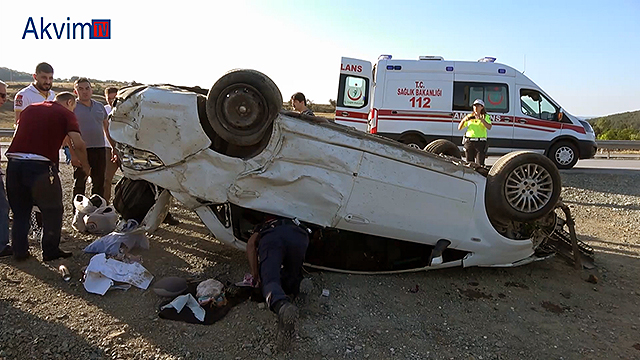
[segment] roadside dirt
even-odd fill
[[[62,178],[65,185],[65,225],[62,249],[74,251],[73,258],[42,263],[38,244],[32,242],[31,253],[37,257],[21,264],[9,259],[0,259],[0,359],[261,359],[274,358],[307,359],[388,359],[569,359],[640,358],[640,278],[640,228],[640,175],[588,175],[563,172],[563,198],[575,214],[578,235],[596,249],[597,269],[577,271],[558,257],[516,268],[462,268],[389,276],[360,276],[323,272],[309,272],[314,288],[306,305],[302,306],[298,335],[288,353],[277,352],[275,348],[276,317],[261,304],[249,301],[236,306],[224,319],[210,326],[195,325],[159,319],[156,310],[161,300],[152,290],[110,291],[104,296],[86,293],[79,279],[91,256],[82,253],[82,248],[98,237],[80,235],[71,228],[71,169],[63,165]],[[172,276],[239,281],[248,269],[243,252],[222,245],[214,240],[194,214],[177,206],[171,210],[182,223],[177,226],[164,226],[151,236],[151,249],[139,252],[155,279]],[[61,264],[67,265],[73,277],[69,284],[63,281],[55,269]],[[321,297],[322,288],[330,291],[329,297]]]

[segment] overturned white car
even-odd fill
[[[166,190],[188,208],[194,210],[215,238],[243,250],[253,228],[267,214],[296,218],[313,231],[306,258],[309,265],[347,271],[388,272],[463,266],[516,266],[547,257],[559,246],[570,246],[563,219],[554,213],[562,189],[558,170],[546,157],[535,153],[521,152],[504,155],[490,170],[453,157],[414,149],[400,143],[358,131],[323,119],[282,112],[282,97],[277,87],[267,76],[253,70],[235,70],[223,76],[207,94],[199,89],[163,85],[130,87],[119,91],[109,130],[121,155],[124,174],[129,178],[145,180]],[[583,245],[582,252],[591,251]]]

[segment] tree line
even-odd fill
[[[640,140],[640,110],[638,111],[634,111],[610,115],[588,120],[594,129],[597,139],[604,140]]]

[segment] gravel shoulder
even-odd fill
[[[81,250],[97,236],[78,235],[71,227],[71,168],[62,166],[61,178],[66,187],[63,249],[75,252],[73,258],[42,263],[38,243],[31,243],[31,253],[37,257],[21,264],[9,259],[0,259],[0,359],[339,359],[346,358],[451,359],[591,359],[640,357],[640,278],[640,227],[640,172],[611,175],[562,172],[563,198],[573,211],[578,235],[596,250],[596,269],[578,271],[558,257],[516,268],[461,268],[388,276],[361,276],[322,272],[308,272],[315,286],[307,302],[301,309],[298,336],[289,352],[277,352],[275,348],[276,317],[261,304],[249,300],[235,307],[224,319],[210,326],[196,325],[159,319],[156,311],[161,299],[150,290],[111,291],[102,296],[87,293],[78,278],[91,257]],[[138,252],[143,258],[143,264],[157,279],[172,276],[239,281],[248,269],[244,252],[224,246],[211,237],[194,213],[177,206],[171,211],[182,223],[176,226],[164,225],[150,237],[151,249]],[[72,282],[64,282],[56,271],[61,263],[71,270]],[[323,288],[330,290],[330,297],[320,297]],[[586,282],[590,274],[597,278],[597,283]]]

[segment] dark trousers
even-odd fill
[[[274,228],[265,230],[261,234],[258,249],[260,261],[260,276],[262,284],[262,292],[268,303],[270,308],[280,300],[290,300],[287,295],[295,295],[299,294],[300,283],[303,277],[302,272],[302,267],[309,242],[308,234],[296,225],[281,225]]]
[[[104,198],[105,196],[104,189],[107,153],[108,148],[104,147],[102,148],[88,148],[87,151],[88,161],[91,168],[92,187],[91,194],[97,194]],[[76,168],[74,172],[74,179],[73,198],[78,194],[85,195],[87,174],[80,168]]]
[[[1,177],[0,178],[0,252],[3,251],[6,246],[9,245],[9,205],[6,196],[5,191],[5,187]]]
[[[30,228],[30,218],[32,207],[36,204],[41,211],[43,228],[42,243],[42,251],[44,256],[53,256],[58,253],[62,226],[62,220],[63,210],[61,185],[57,168],[53,163],[40,161],[8,159],[6,186],[9,204],[14,215],[12,230],[12,246],[14,255],[20,256],[28,254],[28,235]]]
[[[485,164],[486,151],[487,147],[487,141],[476,141],[466,140],[464,146],[466,153],[466,161],[471,162],[475,162],[481,165]]]

